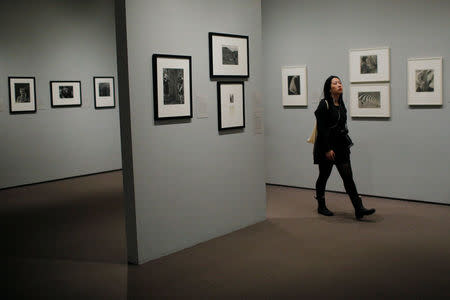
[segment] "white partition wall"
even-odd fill
[[[331,74],[340,76],[344,84],[344,97],[349,110],[349,49],[390,47],[390,107],[391,117],[386,119],[365,118],[355,119],[349,118],[350,133],[355,145],[352,149],[352,161],[355,180],[360,193],[399,198],[446,203],[450,203],[450,157],[447,152],[450,147],[450,118],[449,103],[450,87],[448,62],[450,58],[450,41],[448,34],[450,27],[450,2],[445,0],[422,1],[418,0],[404,1],[370,0],[330,1],[302,0],[262,0],[263,70],[264,75],[263,94],[265,98],[265,120],[266,132],[265,139],[266,179],[268,183],[314,188],[318,168],[313,165],[312,145],[305,143],[314,125],[314,115],[325,79]],[[443,106],[409,107],[407,96],[407,65],[409,57],[443,57]],[[308,69],[308,108],[283,108],[280,82],[281,66],[306,65]],[[338,174],[334,171],[326,188],[343,192],[343,186]]]
[[[114,20],[114,2],[110,0],[76,1],[44,0],[40,1],[18,0],[16,1],[0,1],[0,133],[2,139],[0,149],[0,189],[9,187],[119,169],[121,168],[119,110],[117,104],[114,109],[94,110],[93,76],[113,76],[117,79]],[[36,113],[11,115],[9,112],[8,76],[35,77],[37,108]],[[63,81],[81,81],[82,107],[51,108],[50,81]]]
[[[212,0],[182,1],[145,1],[118,1],[116,9],[118,38],[119,76],[121,95],[121,114],[123,135],[131,131],[131,136],[123,143],[124,159],[129,162],[124,166],[128,210],[127,219],[128,251],[129,262],[142,263],[246,226],[265,219],[264,138],[262,134],[256,134],[253,122],[254,105],[262,85],[261,68],[262,45],[261,36],[261,4],[259,0],[242,1],[238,0],[224,1]],[[232,33],[249,36],[250,76],[245,83],[246,129],[222,133],[218,132],[217,97],[216,81],[210,81],[209,74],[208,32]],[[186,120],[154,122],[153,101],[152,57],[154,53],[192,56],[192,72],[193,118]],[[201,102],[207,104],[207,118],[198,118],[197,106]]]

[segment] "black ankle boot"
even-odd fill
[[[317,199],[318,203],[318,213],[327,216],[331,216],[335,215],[326,207],[325,200],[325,199],[322,195],[322,197],[314,197]]]
[[[356,197],[352,199],[351,200],[353,205],[355,209],[355,216],[358,220],[362,218],[363,216],[368,215],[374,214],[376,210],[374,208],[368,209],[365,208],[362,203],[362,199],[360,197]]]

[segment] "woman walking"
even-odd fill
[[[315,112],[317,123],[317,137],[314,146],[314,164],[318,164],[319,168],[319,175],[316,184],[316,198],[318,202],[318,213],[327,216],[331,216],[334,214],[326,207],[325,200],[325,187],[334,165],[335,165],[343,181],[346,192],[350,198],[355,210],[355,215],[358,220],[364,216],[373,214],[376,209],[367,209],[363,206],[362,201],[358,194],[356,186],[353,177],[350,159],[350,148],[353,144],[348,135],[346,110],[345,105],[342,99],[343,90],[341,80],[336,76],[329,76],[325,82],[323,92],[325,97],[320,102]]]

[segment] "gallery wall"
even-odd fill
[[[117,6],[120,11],[126,10],[127,49],[119,51],[119,67],[126,59],[124,51],[128,50],[128,67],[120,67],[121,90],[127,75],[121,72],[128,69],[129,83],[129,99],[121,98],[122,108],[126,105],[130,108],[129,117],[121,116],[124,121],[128,119],[131,135],[125,146],[124,155],[131,162],[128,152],[132,152],[132,169],[124,165],[126,176],[133,176],[135,185],[126,187],[128,198],[127,229],[129,262],[142,263],[241,228],[265,219],[264,136],[257,131],[255,125],[255,114],[261,99],[262,76],[261,5],[260,0],[241,1],[199,0],[186,1],[182,0],[146,1],[128,0]],[[218,133],[217,88],[216,81],[210,80],[209,71],[208,32],[230,33],[249,36],[250,76],[245,83],[245,111],[246,123],[244,130],[234,130]],[[152,54],[192,55],[192,75],[193,119],[155,122],[153,107]],[[196,111],[200,102],[207,105],[207,117],[202,119]],[[118,32],[123,32],[124,21],[118,18]],[[127,185],[133,181],[125,179]]]
[[[115,76],[117,84],[114,12],[114,2],[110,0],[79,1],[71,0],[52,0],[34,1],[0,1],[0,135],[2,139],[0,150],[0,188],[8,187],[100,172],[121,169],[119,108],[98,110],[94,109],[93,76]],[[9,113],[8,76],[19,76],[36,77],[37,113],[21,114],[13,115]],[[49,82],[58,80],[81,81],[82,107],[51,108]]]
[[[348,125],[355,144],[352,149],[352,162],[355,180],[360,193],[381,196],[444,203],[450,203],[449,174],[450,158],[447,153],[450,148],[450,90],[448,66],[450,45],[448,34],[450,27],[450,2],[446,0],[377,1],[367,0],[322,1],[310,0],[298,1],[292,0],[262,0],[263,69],[264,77],[263,92],[265,104],[265,133],[266,179],[268,183],[313,188],[318,172],[312,161],[312,145],[305,143],[314,125],[314,113],[321,95],[325,79],[331,74],[340,76],[344,84],[344,98],[349,108],[349,50],[376,47],[390,47],[391,117],[387,119],[365,118],[349,118]],[[409,107],[407,103],[407,60],[411,57],[432,57],[443,56],[443,105],[435,107]],[[282,107],[281,66],[307,65],[308,75],[308,107]],[[327,186],[329,190],[344,191],[338,172],[334,170]]]

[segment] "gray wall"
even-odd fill
[[[262,77],[261,5],[260,0],[232,1],[211,0],[145,1],[131,0],[125,2],[128,49],[130,123],[133,141],[126,151],[132,146],[134,186],[134,199],[128,199],[128,236],[137,235],[137,245],[129,238],[129,262],[141,263],[229,232],[265,219],[264,148],[264,135],[254,134],[253,118],[255,94],[261,89]],[[208,37],[209,31],[248,35],[250,40],[250,78],[245,84],[246,110],[246,130],[220,135],[217,128],[217,106],[216,83],[209,78]],[[156,125],[153,120],[153,101],[151,59],[154,53],[192,56],[193,94],[193,106],[194,116],[190,122],[164,122]],[[197,119],[196,108],[198,96],[207,99],[209,111],[209,118]],[[119,28],[122,20],[118,20]]]
[[[0,150],[0,188],[45,181],[61,178],[117,169],[121,168],[118,104],[115,109],[101,110],[94,110],[93,76],[114,76],[117,82],[114,19],[114,4],[112,0],[77,1],[73,0],[60,1],[56,0],[30,1],[18,0],[0,2],[0,134],[2,138]],[[9,115],[8,76],[36,76],[37,113],[31,114]],[[82,91],[82,107],[52,109],[50,105],[50,91],[49,84],[50,80],[80,80]]]
[[[263,61],[265,109],[265,125],[266,179],[268,183],[314,188],[318,168],[312,164],[312,145],[305,143],[314,123],[314,115],[325,79],[331,74],[339,75],[344,81],[344,96],[349,95],[348,49],[388,46],[391,50],[391,118],[387,120],[367,119],[349,119],[350,132],[355,144],[352,150],[352,162],[359,193],[445,203],[450,203],[449,172],[450,126],[448,64],[450,45],[450,2],[446,0],[375,1],[369,0],[318,1],[262,0],[263,35]],[[430,57],[443,56],[443,106],[436,108],[425,107],[409,108],[407,104],[407,58],[412,57]],[[308,65],[308,108],[283,108],[281,104],[281,66]],[[335,169],[327,187],[331,190],[343,191],[341,181]]]

